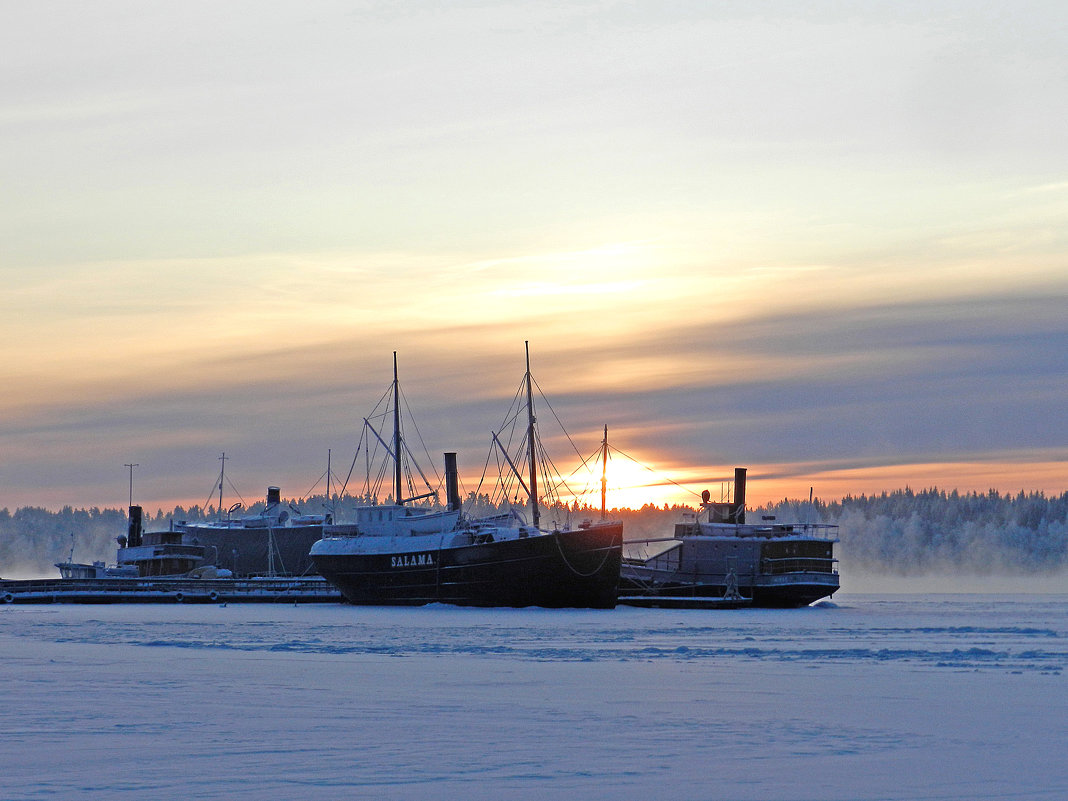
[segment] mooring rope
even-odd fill
[[[611,553],[611,549],[606,549],[601,562],[591,573],[583,573],[575,569],[568,559],[564,552],[559,539],[561,532],[555,532],[552,534],[559,552],[564,563],[576,576],[583,578],[589,578],[599,573],[606,563]]]

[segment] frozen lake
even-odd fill
[[[438,606],[402,609],[315,605],[0,606],[0,799],[539,799],[1040,799],[1068,799],[1068,595],[848,595],[828,603],[800,610],[480,610]]]

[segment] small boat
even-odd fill
[[[123,577],[137,577],[139,573],[136,565],[128,564],[121,564],[107,565],[103,560],[95,560],[90,563],[79,563],[74,561],[75,543],[75,535],[71,531],[71,546],[70,553],[66,561],[55,563],[55,567],[59,569],[61,579],[101,579]]]
[[[833,594],[841,586],[833,552],[838,526],[807,523],[783,524],[769,517],[756,524],[745,523],[746,468],[735,468],[734,502],[711,502],[708,490],[703,492],[700,512],[687,513],[671,537],[630,540],[624,544],[619,603],[631,605],[669,607],[705,606],[711,608],[739,605],[766,607],[801,607]]]
[[[128,535],[118,537],[117,563],[119,567],[133,568],[137,577],[177,577],[207,566],[204,546],[184,543],[181,531],[144,532],[143,527],[142,507],[131,504],[129,511]]]
[[[127,578],[140,576],[136,565],[108,565],[103,561],[95,560],[91,563],[77,563],[69,561],[54,564],[59,569],[61,578],[66,579],[93,579],[116,578]]]
[[[406,498],[401,461],[407,450],[401,434],[399,385],[395,352],[392,390],[393,436],[390,443],[374,432],[393,460],[393,503],[359,507],[354,530],[334,531],[327,525],[323,539],[313,545],[310,553],[317,572],[333,583],[352,604],[420,605],[434,602],[475,606],[613,608],[616,604],[622,549],[622,524],[617,522],[589,522],[547,530],[540,526],[536,440],[528,349],[526,374],[528,471],[525,482],[510,456],[507,463],[529,496],[530,522],[517,510],[482,518],[470,518],[462,513],[455,453],[445,453],[445,479],[447,502],[444,508],[410,506],[411,502],[435,495],[434,491]]]

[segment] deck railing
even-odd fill
[[[828,558],[810,557],[788,557],[776,559],[766,558],[761,560],[762,574],[779,574],[805,572],[822,573],[835,573],[834,565],[837,560]]]

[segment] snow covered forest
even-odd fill
[[[908,489],[871,496],[849,496],[832,502],[787,500],[746,511],[750,522],[772,514],[781,522],[810,522],[838,524],[841,542],[836,551],[844,570],[901,576],[915,576],[957,573],[964,575],[1019,575],[1052,573],[1068,568],[1068,492],[1050,498],[1041,493],[1002,495],[997,492],[963,494],[932,489],[917,492]],[[57,512],[35,507],[22,507],[13,512],[0,508],[0,577],[56,576],[55,563],[73,556],[75,561],[114,561],[117,536],[126,532],[126,510],[64,508]],[[608,516],[623,521],[627,538],[671,536],[673,526],[690,507],[648,505],[638,509],[613,509]],[[166,528],[172,520],[214,519],[216,509],[196,507],[146,514],[146,528]],[[574,524],[599,515],[599,509],[561,507],[549,510],[544,522],[557,525]],[[338,521],[354,519],[354,507],[367,501],[359,496],[343,496],[331,503]],[[472,516],[498,511],[488,496],[469,494],[464,507]],[[306,513],[323,512],[327,498],[318,495],[292,505]],[[245,515],[262,510],[263,502],[250,506]]]
[[[831,503],[784,501],[754,512],[758,514],[772,514],[782,521],[822,522],[840,525],[839,559],[850,568],[859,571],[907,576],[955,573],[970,575],[1013,575],[1056,572],[1068,566],[1068,492],[1050,498],[1041,493],[1002,495],[996,492],[963,494],[932,489],[917,492],[907,489],[873,496],[849,496]]]

